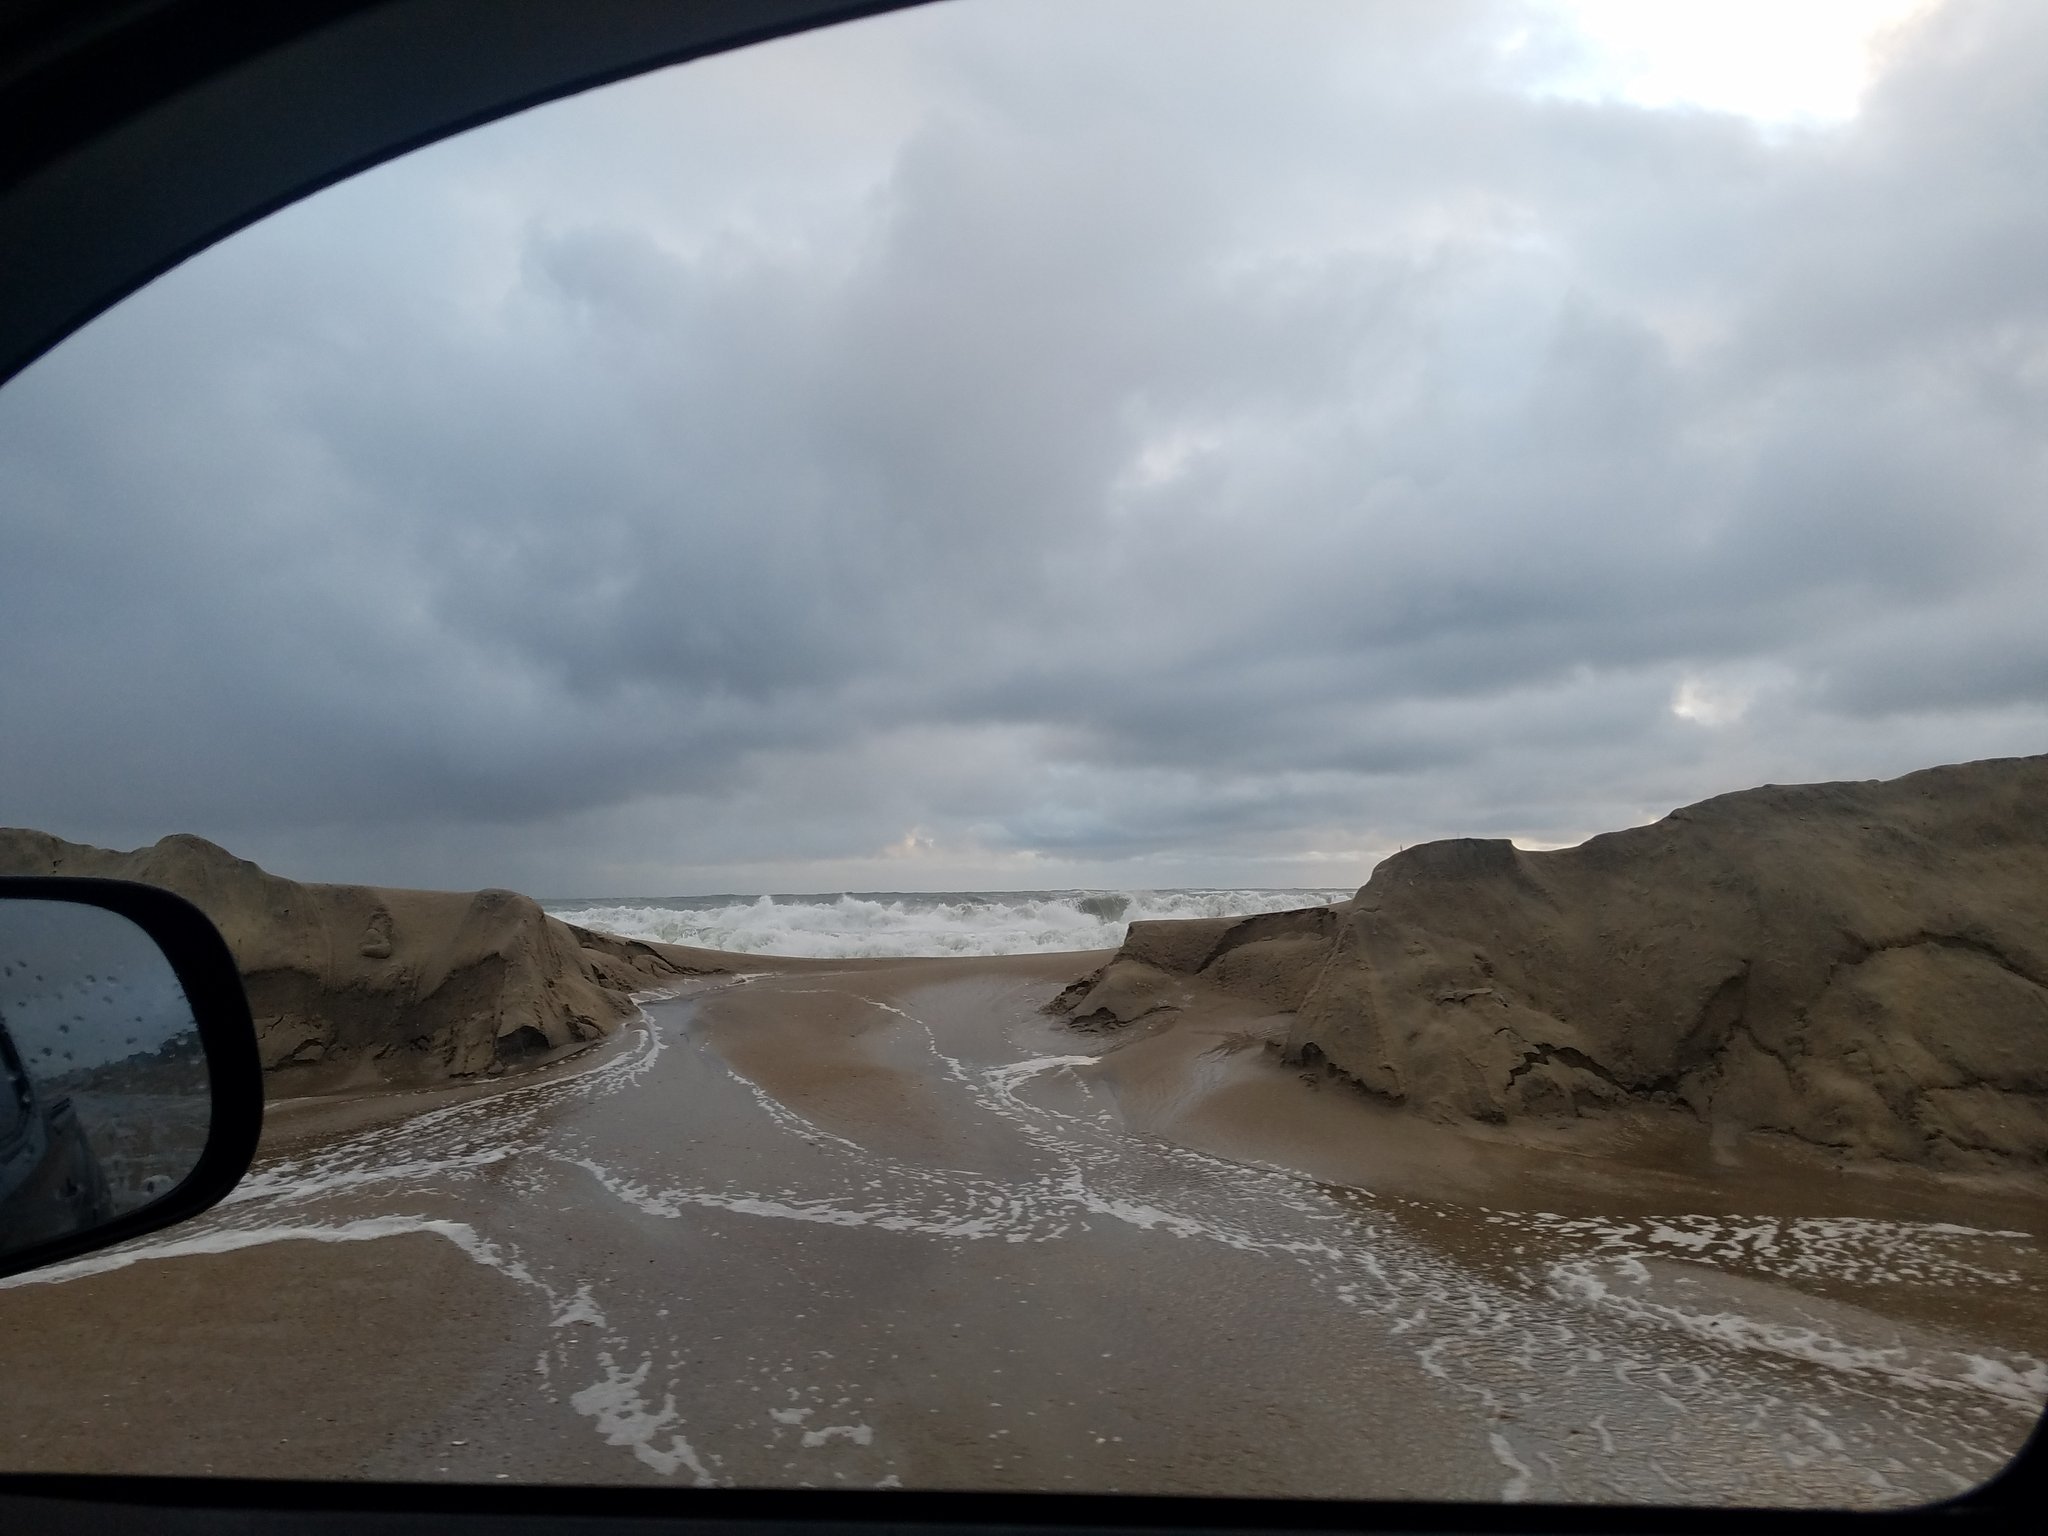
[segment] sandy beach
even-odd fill
[[[1105,955],[787,965],[745,956],[590,1051],[513,1082],[287,1103],[273,1117],[262,1163],[229,1204],[194,1225],[0,1289],[0,1365],[15,1386],[0,1409],[0,1455],[9,1469],[397,1478],[1886,1505],[1922,1502],[1979,1482],[2019,1448],[2048,1393],[2043,1202],[1924,1175],[1861,1176],[1671,1144],[1625,1159],[1546,1154],[1385,1113],[1351,1090],[1284,1065],[1253,1010],[1222,1010],[1103,1040],[1041,1011],[1061,987]]]

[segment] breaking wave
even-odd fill
[[[1121,945],[1131,920],[1241,916],[1349,900],[1354,888],[1341,888],[1150,890],[1089,890],[912,894],[862,893],[749,897],[727,896],[665,900],[635,898],[545,905],[552,914],[577,925],[619,936],[745,953],[832,958],[991,955],[1102,949]]]

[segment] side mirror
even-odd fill
[[[195,906],[167,891],[130,882],[82,878],[0,877],[0,1276],[17,1273],[157,1230],[202,1212],[227,1195],[250,1165],[261,1126],[262,1082],[251,1016],[237,966],[216,928]]]

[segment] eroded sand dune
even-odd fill
[[[1221,992],[1247,1005],[1296,1062],[1327,1065],[1375,1095],[1445,1121],[1550,1130],[1572,1122],[1593,1132],[1648,1115],[1686,1116],[1719,1133],[1774,1133],[1842,1154],[1936,1167],[2039,1166],[2048,1160],[2048,756],[1944,766],[1889,781],[1765,787],[1718,797],[1564,851],[1524,852],[1505,840],[1456,839],[1413,847],[1383,862],[1350,904],[1234,921],[1135,925],[1115,961],[1065,992],[1054,1006],[1090,1031],[1171,1021]]]
[[[29,830],[0,829],[0,874],[90,876],[136,880],[169,888],[197,904],[220,928],[243,971],[273,1092],[321,1091],[354,1086],[408,1085],[494,1074],[549,1059],[564,1050],[609,1034],[636,1011],[632,994],[717,968],[717,957],[587,932],[548,916],[528,897],[501,890],[459,893],[296,882],[273,875],[201,838],[179,835],[129,853],[100,849]]]

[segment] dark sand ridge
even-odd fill
[[[1716,798],[1564,851],[1527,853],[1502,840],[1458,839],[1413,847],[1383,862],[1350,904],[1245,919],[1133,924],[1124,949],[1055,1002],[1081,1031],[1157,1030],[1232,1001],[1246,1029],[1274,1040],[1292,1063],[1329,1068],[1383,1103],[1441,1123],[1497,1129],[1521,1141],[1618,1149],[1697,1127],[1720,1141],[1760,1132],[1838,1157],[2039,1177],[2048,1159],[2048,756],[1938,767],[1892,781],[1761,788]]]
[[[272,1096],[459,1081],[537,1065],[611,1034],[635,1012],[634,995],[723,968],[724,956],[594,934],[547,916],[531,898],[501,890],[461,893],[296,882],[273,875],[203,839],[181,834],[129,853],[104,850],[24,829],[0,829],[0,874],[87,876],[133,880],[169,888],[198,905],[219,927],[243,972]]]

